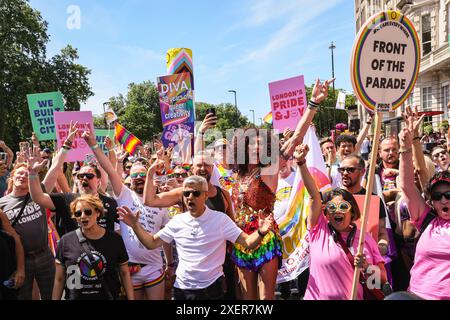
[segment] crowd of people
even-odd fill
[[[353,195],[366,195],[372,141],[369,136],[372,119],[368,120],[357,137],[346,132],[334,138],[324,137],[320,144],[332,191],[321,194],[305,161],[310,148],[303,140],[321,103],[327,96],[331,81],[316,81],[305,113],[294,131],[287,130],[279,136],[265,135],[256,128],[243,129],[252,134],[214,141],[211,148],[205,146],[204,135],[217,124],[216,114],[208,113],[195,135],[194,152],[189,164],[177,161],[172,147],[166,148],[158,141],[154,148],[140,147],[137,155],[130,155],[108,137],[105,142],[108,152],[104,153],[98,145],[93,130],[80,132],[76,123],[71,123],[67,138],[60,150],[43,149],[33,134],[31,147],[23,144],[16,154],[2,141],[0,147],[7,156],[0,163],[0,299],[133,300],[217,300],[274,300],[276,290],[287,300],[292,286],[297,286],[301,297],[306,300],[349,300],[355,267],[361,270],[357,299],[371,299],[368,277],[378,270],[379,289],[387,299],[394,296],[412,299],[450,299],[450,159],[448,145],[440,142],[431,150],[426,150],[420,129],[423,118],[408,107],[404,115],[405,124],[398,136],[383,137],[374,153],[377,157],[374,194],[380,198],[377,241],[367,232],[362,252],[358,251],[360,229],[356,224],[362,213]],[[310,250],[310,266],[295,280],[277,285],[277,275],[283,258],[283,243],[277,220],[286,212],[296,174],[300,175],[310,196],[307,233]],[[86,162],[70,163],[65,161],[76,135],[81,135],[93,152],[94,158]]]

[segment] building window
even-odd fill
[[[422,47],[423,55],[430,53],[432,48],[431,43],[431,18],[430,14],[427,14],[422,16],[421,32],[422,36]]]
[[[432,106],[432,87],[424,87],[426,88],[422,88],[422,107],[424,111],[430,111]],[[431,116],[429,117],[425,117],[424,119],[424,123],[430,123],[432,122],[432,118]]]
[[[448,114],[449,110],[448,105],[450,102],[450,86],[448,85],[442,86],[441,91],[442,110],[444,111],[445,118],[448,119]]]
[[[407,101],[407,105],[411,106],[412,108],[413,106],[413,101],[414,95],[415,94],[411,93],[408,98]]]

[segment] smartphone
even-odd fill
[[[20,148],[20,152],[27,152],[25,151],[29,150],[29,143],[27,142],[20,142],[19,144]]]
[[[214,114],[212,115],[216,116],[216,112],[215,108],[208,108],[206,111],[207,114]]]
[[[5,162],[6,164],[7,160],[8,154],[4,152],[0,152],[0,160]]]

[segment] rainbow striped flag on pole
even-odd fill
[[[273,122],[272,112],[269,112],[263,119],[264,122],[270,124],[274,123]]]
[[[122,144],[126,151],[131,155],[136,151],[137,146],[142,145],[142,142],[118,123],[116,123],[115,126],[115,139],[121,144]]]
[[[309,243],[307,235],[306,220],[310,210],[310,197],[302,180],[298,169],[296,169],[296,173],[288,204],[288,210],[276,220],[278,224],[283,243],[283,250],[282,265],[278,272],[277,279],[277,283],[280,283],[296,279],[305,269],[309,267]],[[310,127],[305,135],[303,143],[307,144],[310,148],[306,158],[306,164],[318,188],[322,192],[326,192],[331,190],[330,182],[320,148],[319,142],[314,129]]]

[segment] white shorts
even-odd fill
[[[138,271],[131,276],[132,284],[134,290],[139,290],[152,287],[160,283],[164,280],[165,276],[165,271],[161,268],[154,268],[156,267],[151,265],[147,265],[143,267]]]

